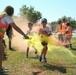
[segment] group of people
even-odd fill
[[[12,36],[13,32],[12,34],[12,28],[13,28],[19,33],[25,37],[25,39],[29,39],[30,41],[29,35],[32,35],[33,31],[32,26],[33,28],[33,24],[32,23],[28,23],[28,27],[29,29],[26,34],[15,24],[12,18],[12,17],[14,13],[14,8],[10,6],[8,6],[4,9],[3,13],[4,11],[4,14],[0,15],[0,72],[5,72],[8,70],[5,68],[3,68],[2,63],[4,53],[4,49],[3,42],[5,46],[6,46],[3,40],[5,31],[9,39],[9,49],[13,49],[11,47],[11,42]],[[68,24],[64,18],[62,23],[62,21],[60,21],[58,22],[59,26],[58,24],[58,30],[57,28],[58,32],[58,38],[61,42],[66,44],[67,45],[65,46],[70,45],[71,49],[72,47],[71,41],[72,33],[72,28],[69,22]],[[44,35],[48,37],[52,35],[52,33],[51,28],[47,27],[47,20],[48,19],[44,18],[41,20],[41,25],[43,26],[39,29],[38,34],[38,35],[42,35],[41,38],[43,38],[43,34]],[[42,40],[41,43],[43,47],[41,51],[41,53],[39,57],[39,61],[42,62],[40,61],[47,62],[46,55],[48,48],[47,44],[48,46],[48,41],[44,40]],[[29,44],[31,43],[29,40],[26,54],[26,57],[28,57],[29,48]],[[35,54],[37,54],[37,50],[34,46],[33,44],[33,48],[35,49]]]
[[[58,40],[61,41],[61,44],[66,47],[70,47],[71,50],[72,48],[71,38],[72,36],[72,28],[71,24],[66,21],[66,19],[62,19],[62,22],[60,19],[58,22],[58,26],[57,30],[58,36]]]
[[[57,32],[58,34],[58,39],[60,42],[61,46],[70,47],[68,48],[72,49],[71,36],[72,38],[72,28],[71,24],[66,21],[66,19],[62,19],[62,22],[60,19],[58,22]],[[48,19],[44,18],[41,20],[41,25],[43,26],[39,29],[38,34],[42,36],[40,37],[43,38],[43,34],[44,35],[48,37],[52,35],[52,33],[51,28],[47,27],[47,20]],[[42,48],[41,53],[39,57],[39,61],[42,62],[40,61],[47,62],[46,55],[48,48],[47,44],[48,46],[48,41],[44,40],[42,40],[41,43],[43,47],[43,50]],[[28,29],[27,34],[32,34],[33,30],[32,29],[33,25],[29,23],[28,22],[29,31]],[[26,57],[28,57],[29,46],[28,48],[27,46],[27,50]],[[37,50],[36,49],[36,51],[37,51]]]
[[[47,44],[48,46],[48,41],[45,40],[43,36],[45,36],[50,37],[48,36],[52,35],[51,30],[51,28],[47,27],[47,19],[45,18],[44,17],[41,21],[41,23],[42,27],[40,28],[39,29],[37,33],[38,35],[42,35],[39,37],[43,39],[41,42],[41,43],[43,47],[41,51],[41,53],[39,57],[39,61],[42,62],[40,61],[47,62],[46,55],[48,49]],[[31,34],[33,37],[33,32],[36,32],[34,31],[33,30],[32,26],[33,28],[33,24],[32,23],[28,23],[28,25],[29,31],[28,29],[26,35],[30,36]],[[28,54],[30,45],[32,42],[29,40],[27,49],[26,54],[27,59],[28,58]],[[33,42],[33,47],[35,50],[35,54],[37,54],[37,50],[34,45],[35,45]]]

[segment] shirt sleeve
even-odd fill
[[[49,29],[50,33],[52,31],[50,27]]]
[[[12,18],[9,16],[5,16],[4,18],[7,23],[9,24],[14,22]]]

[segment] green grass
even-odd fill
[[[39,62],[39,61],[36,57],[34,53],[35,52],[29,52],[29,58],[26,58],[25,56],[25,52],[11,51],[7,49],[6,51],[8,56],[7,55],[7,59],[3,60],[3,66],[8,68],[9,70],[8,74],[7,75],[76,75],[76,58],[72,56],[75,56],[76,54],[75,46],[76,42],[76,38],[74,38],[72,39],[73,43],[74,50],[68,50],[67,52],[66,48],[63,52],[63,49],[60,53],[61,48],[54,48],[54,50],[52,51],[48,51],[47,54],[47,58],[48,62],[47,63]],[[7,74],[0,74],[1,75],[5,75]]]

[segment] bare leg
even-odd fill
[[[44,46],[41,52],[41,56],[40,54],[41,58],[44,53]]]
[[[46,58],[47,48],[48,50],[47,46],[44,46],[44,58]]]
[[[69,43],[70,49],[72,49],[71,37],[68,41]]]
[[[26,58],[28,58],[29,47],[27,47]]]
[[[45,45],[42,50],[39,61],[43,60],[42,59],[43,54],[44,56],[44,62],[48,62],[46,60],[46,56],[47,50],[47,48],[48,50],[47,45]]]
[[[42,55],[44,54],[44,46],[41,52],[41,54],[39,59],[40,63],[42,59]]]
[[[37,54],[37,50],[33,44],[34,51],[35,49],[35,54]]]
[[[5,40],[3,39],[2,41],[4,46],[6,47]]]
[[[4,49],[1,39],[0,42],[0,68],[2,68],[2,62],[4,53]]]
[[[12,38],[9,37],[9,49],[13,50],[12,49],[11,44]]]

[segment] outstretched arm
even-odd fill
[[[30,38],[26,35],[25,34],[15,23],[10,23],[10,24],[16,31],[22,35],[27,39]]]

